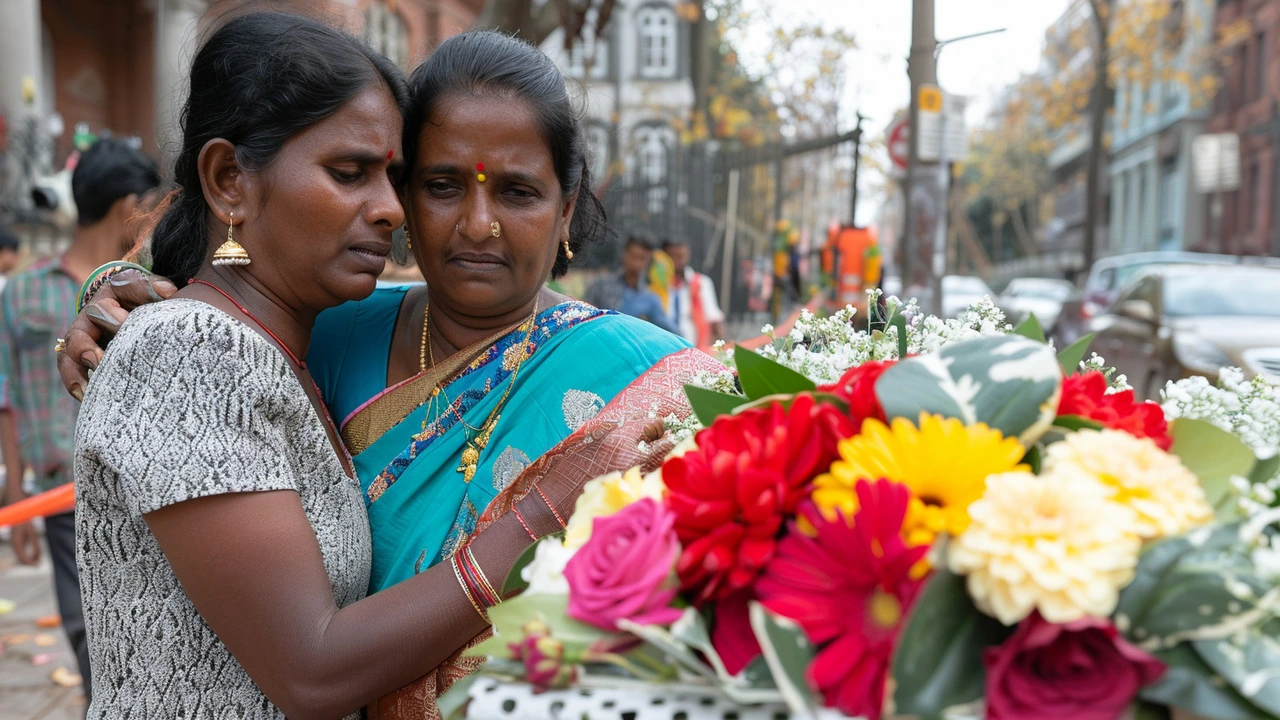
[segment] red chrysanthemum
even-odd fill
[[[870,361],[849,369],[836,383],[819,387],[820,391],[833,393],[848,403],[850,408],[850,415],[855,423],[855,427],[860,428],[863,421],[871,417],[887,423],[887,418],[875,392],[875,384],[882,374],[893,365],[895,361]]]
[[[684,549],[676,567],[684,590],[691,591],[695,605],[722,598],[748,587],[773,557],[782,524],[809,494],[812,480],[837,458],[836,442],[856,432],[851,420],[833,406],[816,402],[811,395],[799,395],[786,410],[780,403],[720,418],[696,436],[697,448],[666,462],[662,469],[667,505],[676,515],[675,529]]]
[[[1108,428],[1123,431],[1140,438],[1149,438],[1165,451],[1173,445],[1164,411],[1158,404],[1150,401],[1137,402],[1133,390],[1107,394],[1107,378],[1099,371],[1090,371],[1086,373],[1069,376],[1064,379],[1062,396],[1057,415],[1071,415],[1093,420]]]
[[[902,625],[925,579],[912,572],[930,548],[926,545],[910,547],[903,541],[901,530],[912,494],[904,485],[883,479],[873,482],[860,480],[856,487],[859,509],[851,520],[841,515],[830,521],[810,502],[800,512],[816,528],[816,537],[795,530],[783,538],[776,557],[755,587],[764,605],[773,612],[796,620],[820,650],[806,673],[811,684],[823,694],[825,704],[851,716],[862,716],[875,720],[881,715],[892,654]]]

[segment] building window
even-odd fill
[[[642,187],[647,187],[647,201],[649,212],[660,213],[666,205],[667,193],[666,181],[667,177],[670,129],[658,126],[643,126],[636,129],[634,137],[634,151],[637,164],[635,168]]]
[[[381,53],[399,67],[406,68],[409,60],[409,47],[408,32],[403,21],[398,14],[388,8],[384,0],[374,0],[365,12],[365,23],[364,40],[374,50]]]
[[[1175,161],[1168,161],[1162,164],[1160,177],[1159,198],[1160,233],[1159,241],[1162,247],[1175,239],[1178,220],[1178,184],[1177,165]]]
[[[569,55],[569,74],[575,77],[584,78],[588,77],[586,68],[588,59],[591,66],[590,79],[603,79],[607,77],[609,64],[609,43],[607,38],[596,38],[596,10],[591,8],[587,14],[582,30],[581,37],[575,41]]]
[[[610,153],[610,130],[607,126],[597,123],[591,123],[586,126],[586,137],[591,170],[594,182],[599,183],[605,180],[611,160]]]
[[[640,9],[636,16],[638,33],[639,59],[638,75],[643,78],[665,78],[674,77],[676,70],[677,46],[677,22],[675,12],[669,7],[648,6]]]

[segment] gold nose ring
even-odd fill
[[[496,238],[501,237],[501,224],[497,221],[493,221],[491,224],[491,232],[492,236]]]

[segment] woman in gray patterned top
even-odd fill
[[[154,268],[183,287],[176,297],[134,311],[102,359],[81,410],[76,456],[79,553],[95,683],[90,718],[340,717],[427,673],[488,626],[481,609],[452,564],[443,563],[367,599],[371,538],[361,493],[335,429],[303,362],[314,321],[320,310],[370,295],[404,214],[394,188],[400,168],[404,80],[390,63],[345,34],[297,17],[263,12],[233,19],[212,35],[195,59],[175,177],[180,185],[153,234]],[[518,505],[524,522],[504,515],[471,543],[469,571],[502,579],[533,535],[560,529],[553,512],[533,494]]]

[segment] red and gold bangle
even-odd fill
[[[534,483],[533,487],[542,498],[561,527],[563,529],[567,527],[566,523],[560,515],[553,504],[541,489],[538,484]]]
[[[466,566],[470,571],[473,582],[478,582],[482,597],[481,602],[487,607],[492,607],[501,602],[501,597],[491,584],[471,552],[470,543],[463,548],[463,553]]]
[[[517,506],[513,505],[512,510],[514,514],[531,539],[536,542],[540,539],[531,529],[521,514]]]
[[[487,623],[491,622],[485,610],[477,601],[466,579],[465,579],[458,560],[458,554],[455,554],[450,561],[457,579],[467,598],[478,615]]]

